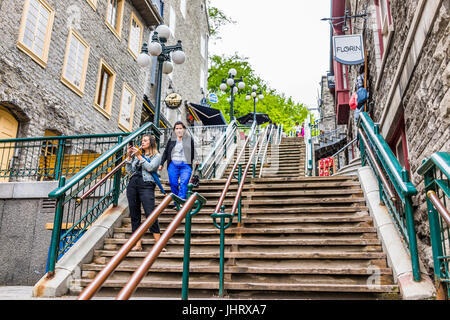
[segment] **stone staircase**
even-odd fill
[[[248,178],[242,196],[242,224],[238,226],[236,216],[231,227],[226,230],[225,253],[225,289],[230,298],[249,298],[360,299],[399,298],[398,287],[394,284],[391,270],[387,265],[386,257],[367,208],[357,176],[304,177],[304,148],[303,141],[297,138],[284,138],[279,148],[281,170],[260,178]],[[219,284],[219,232],[213,225],[211,217],[226,179],[202,181],[197,191],[209,201],[192,220],[192,231],[189,296],[207,298],[217,295]],[[162,253],[139,286],[134,296],[180,298],[184,241],[184,223],[178,229],[166,247],[168,251]],[[131,235],[130,218],[125,218],[122,226],[114,230],[114,236],[106,240],[103,248],[95,251],[93,261],[82,266],[81,278],[77,285],[86,286]],[[97,296],[109,296],[117,294],[155,242],[150,234],[146,234],[143,241],[144,251],[130,253],[117,270],[106,282]],[[167,208],[160,217],[162,233],[174,216],[176,211]],[[229,213],[237,188],[236,182],[230,188],[224,203]],[[157,192],[157,204],[163,196]]]

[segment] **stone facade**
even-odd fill
[[[169,75],[163,74],[163,78],[161,96],[161,112],[172,124],[177,121],[180,120],[186,123],[187,111],[187,104],[190,103],[200,104],[201,99],[206,96],[207,90],[208,64],[208,47],[209,31],[208,12],[205,0],[166,0],[164,3],[164,11],[163,16],[164,22],[170,29],[175,31],[171,35],[168,41],[168,45],[174,45],[178,40],[182,41],[183,50],[186,55],[186,60],[184,64],[174,66],[173,72]],[[173,92],[179,93],[183,100],[181,107],[174,110],[167,108],[164,103],[165,96]],[[147,75],[149,85],[145,91],[149,93],[150,101],[155,102],[156,87],[155,80],[155,70],[152,70],[153,78],[151,73]],[[155,68],[151,65],[150,69]],[[152,63],[155,63],[155,58]]]
[[[389,1],[391,21],[384,42],[379,33],[380,25],[378,1],[370,0],[352,0],[345,3],[352,14],[368,13],[368,20],[360,19],[352,20],[352,33],[364,32],[368,66],[367,85],[369,91],[370,113],[375,123],[379,123],[381,133],[388,143],[394,139],[399,126],[404,122],[403,132],[406,137],[407,151],[411,180],[419,192],[414,198],[415,220],[419,254],[431,273],[432,267],[432,257],[425,198],[423,178],[417,171],[424,159],[439,151],[450,152],[450,1],[430,0]],[[353,67],[350,73],[351,88],[357,75],[357,68]],[[355,128],[352,112],[349,118],[349,127]],[[384,50],[379,46],[382,41]]]
[[[19,29],[26,1],[3,0],[0,9],[0,28],[2,32],[0,44],[0,104],[8,109],[19,121],[19,137],[44,136],[44,130],[49,129],[63,135],[104,133],[121,131],[118,125],[118,120],[124,82],[136,93],[132,130],[138,128],[140,124],[141,103],[144,92],[145,71],[138,66],[135,58],[127,51],[129,38],[130,22],[132,12],[141,22],[145,21],[130,1],[125,1],[122,18],[121,37],[117,37],[106,25],[105,20],[107,1],[98,0],[94,8],[87,0],[65,1],[47,0],[48,5],[55,11],[48,56],[48,63],[44,68],[18,48]],[[67,41],[70,27],[80,34],[90,47],[84,91],[81,96],[64,84],[61,80]],[[93,107],[96,92],[100,59],[104,60],[116,73],[111,112],[108,118]],[[149,26],[144,24],[143,39],[148,38]]]
[[[320,130],[325,132],[330,131],[337,129],[336,116],[336,112],[335,99],[333,94],[328,86],[327,76],[322,76],[321,81],[321,88],[320,113],[321,119],[319,127]]]

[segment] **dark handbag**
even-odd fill
[[[194,188],[197,188],[199,185],[199,180],[200,182],[199,175],[194,173],[197,171],[198,165],[196,165],[194,171],[193,169],[194,174],[192,176],[190,180],[190,184],[192,184]]]

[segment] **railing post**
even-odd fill
[[[418,257],[417,247],[416,236],[413,213],[412,200],[410,195],[405,195],[405,212],[407,228],[408,235],[409,241],[409,246],[411,257],[413,276],[415,281],[421,281],[420,271],[420,267]],[[403,169],[401,173],[402,179],[405,182],[409,182],[409,175],[407,170]]]
[[[225,234],[225,230],[231,226],[232,220],[234,215],[230,213],[224,213],[225,207],[226,206],[222,206],[220,212],[221,213],[213,213],[211,216],[213,219],[214,226],[220,230],[220,250],[219,273],[219,296],[222,297],[224,296],[224,256]],[[220,218],[220,225],[217,225],[216,218]],[[229,222],[225,225],[225,219],[229,217]]]
[[[238,167],[238,185],[240,185],[242,176],[242,164],[239,164]],[[240,225],[241,221],[241,197],[239,197],[238,212],[238,222]]]
[[[193,214],[192,209],[186,214],[185,220],[185,232],[184,251],[183,264],[182,287],[182,300],[188,300],[189,280],[190,255],[191,239],[191,225],[192,218],[197,212],[196,210]],[[193,184],[188,184],[187,200],[192,194]]]
[[[57,181],[59,180],[62,174],[62,168],[64,153],[65,143],[65,139],[58,139],[58,152],[56,162],[56,166],[54,170],[54,180]]]
[[[113,183],[113,207],[117,207],[119,199],[120,193],[120,189],[121,171],[123,170],[119,170],[114,174]],[[115,166],[119,165],[121,161],[123,148],[115,154],[116,161],[115,159]],[[121,144],[123,140],[123,136],[119,136],[118,139],[118,144]]]
[[[49,252],[48,263],[47,279],[50,279],[54,277],[56,263],[58,254],[57,254],[59,247],[60,236],[62,223],[63,211],[63,203],[65,198],[65,194],[64,194],[57,198],[54,222]],[[58,187],[64,187],[66,180],[64,175],[59,181]]]

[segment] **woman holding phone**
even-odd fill
[[[127,196],[131,220],[132,230],[133,234],[138,229],[141,223],[141,203],[146,217],[154,210],[155,204],[155,181],[151,173],[157,170],[161,161],[161,156],[158,151],[155,137],[151,135],[143,135],[141,142],[141,147],[139,148],[130,144],[128,146],[126,166],[126,171],[132,174],[127,189]],[[158,219],[150,228],[150,231],[157,242],[160,238],[160,229]],[[142,251],[142,239],[140,239],[132,249],[134,251]]]

